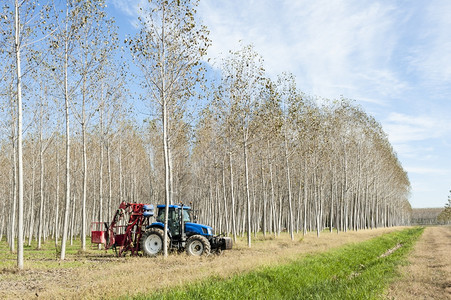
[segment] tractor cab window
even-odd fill
[[[186,222],[191,222],[191,220],[190,211],[185,209],[183,209],[183,221]]]
[[[179,219],[179,209],[169,208],[169,222],[174,221],[178,221]],[[183,221],[186,222],[192,222],[191,210],[183,209]],[[157,219],[156,217],[157,222],[161,222],[164,223],[165,213],[165,208],[160,208],[158,212],[158,214]]]
[[[175,208],[170,207],[169,210],[168,220],[171,222],[172,221],[177,220],[179,215],[178,210],[173,209]],[[165,209],[164,207],[159,209],[157,218],[155,219],[159,222],[162,222],[163,224],[165,217]]]
[[[156,219],[157,222],[161,222],[164,223],[165,215],[165,208],[159,208],[158,215]]]

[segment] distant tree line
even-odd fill
[[[207,68],[203,58],[209,46],[208,31],[195,17],[196,1],[152,1],[143,11],[140,32],[128,38],[125,43],[142,80],[142,96],[146,100],[149,117],[142,123],[136,115],[143,105],[131,99],[130,61],[123,58],[114,20],[107,15],[104,1],[72,1],[63,4],[10,1],[1,8],[0,59],[0,186],[0,241],[5,235],[11,249],[21,256],[22,246],[36,239],[39,247],[51,237],[65,259],[65,244],[81,237],[83,250],[91,221],[109,221],[120,202],[169,203],[190,203],[199,211],[200,221],[213,225],[217,233],[223,232],[234,237],[246,234],[249,247],[256,232],[277,235],[286,230],[294,239],[294,233],[315,231],[318,236],[325,229],[338,232],[410,224],[411,208],[408,199],[410,188],[409,179],[380,124],[351,101],[346,99],[327,100],[305,95],[297,88],[294,76],[286,73],[271,79],[264,70],[262,57],[250,46],[245,45],[219,62],[219,73]]]
[[[448,201],[443,208],[424,208],[412,209],[412,213],[411,222],[414,225],[440,225],[451,224],[451,191],[448,197]]]
[[[413,208],[412,211],[411,224],[414,225],[437,225],[441,223],[443,223],[441,219],[439,217],[443,211],[443,208]]]

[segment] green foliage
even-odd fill
[[[273,299],[374,299],[381,298],[386,287],[397,275],[397,266],[406,262],[407,256],[415,242],[423,232],[424,228],[417,227],[384,235],[380,237],[361,243],[348,246],[321,254],[298,259],[289,264],[263,268],[257,271],[235,276],[225,280],[218,278],[213,278],[189,285],[184,288],[175,288],[159,294],[137,297],[136,299]]]
[[[445,205],[444,209],[437,218],[439,222],[450,223],[451,221],[451,190],[450,192],[450,196],[448,196],[448,203]]]

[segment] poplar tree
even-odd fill
[[[24,213],[24,174],[23,151],[23,76],[41,62],[43,53],[31,48],[36,44],[47,37],[47,32],[49,28],[45,25],[48,17],[49,6],[45,5],[38,7],[37,3],[14,0],[14,24],[13,28],[14,35],[13,50],[15,62],[15,93],[17,109],[17,189],[18,213],[18,223],[17,234],[18,240],[17,265],[19,269],[23,269]],[[22,57],[26,58],[26,64],[24,70],[22,68]]]
[[[200,77],[199,71],[203,71],[199,61],[205,55],[210,42],[206,27],[198,24],[196,18],[196,12],[197,0],[150,0],[141,8],[139,20],[141,29],[136,36],[125,41],[130,47],[135,62],[141,70],[143,75],[143,84],[149,98],[159,111],[160,119],[162,126],[162,138],[165,175],[165,201],[166,207],[164,227],[164,240],[163,245],[167,245],[168,217],[168,206],[171,202],[171,195],[173,187],[170,186],[170,151],[171,127],[169,123],[176,110],[184,107],[184,103],[194,92],[195,87]],[[167,257],[167,248],[164,246],[164,256]]]
[[[23,192],[24,192],[23,173],[23,157],[22,124],[23,115],[22,100],[22,84],[21,55],[21,25],[19,12],[20,8],[18,0],[15,0],[15,16],[14,31],[15,33],[14,50],[16,61],[16,78],[17,112],[17,131],[18,135],[17,142],[18,172],[18,240],[17,263],[18,269],[23,269],[24,260],[23,259],[23,214],[24,197]]]
[[[231,110],[228,112],[236,125],[235,125],[239,132],[241,143],[244,165],[246,209],[247,235],[248,246],[251,247],[251,201],[249,179],[249,147],[253,140],[254,131],[251,125],[257,111],[260,94],[265,82],[264,75],[263,60],[259,54],[255,51],[251,45],[243,46],[239,51],[231,51],[230,56],[225,59],[223,63],[222,85],[224,89],[224,96],[230,103]]]
[[[82,144],[82,206],[81,247],[84,252],[86,248],[87,210],[86,205],[88,168],[86,143],[87,128],[91,119],[97,111],[103,112],[103,104],[106,100],[104,91],[108,89],[108,83],[101,79],[105,76],[100,70],[108,63],[108,59],[114,60],[113,52],[117,47],[117,35],[114,28],[112,19],[107,18],[105,11],[106,4],[102,1],[91,2],[89,1],[80,1],[76,8],[74,17],[83,19],[78,25],[77,34],[73,36],[72,43],[76,45],[79,49],[75,52],[73,64],[76,66],[74,74],[80,83],[80,89],[81,99],[77,102],[81,105],[71,105],[74,109],[76,120],[81,124]],[[103,221],[102,206],[102,200],[100,197],[99,202],[99,221]],[[111,70],[112,73],[117,70]],[[103,149],[103,143],[100,148]],[[96,98],[100,100],[95,101]]]
[[[71,200],[71,157],[70,110],[73,106],[76,93],[86,77],[83,69],[76,59],[78,54],[83,53],[83,29],[92,16],[86,13],[85,9],[96,5],[95,3],[87,2],[80,0],[71,0],[66,2],[66,7],[61,13],[55,16],[56,31],[49,43],[50,48],[52,52],[52,60],[49,64],[54,76],[56,94],[64,100],[65,132],[65,155],[66,159],[65,174],[65,198],[61,252],[60,256],[61,260],[65,260],[65,253],[67,237],[69,228],[69,216]],[[81,75],[76,73],[82,69]]]

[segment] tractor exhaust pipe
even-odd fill
[[[184,223],[184,207],[183,203],[181,203],[180,207],[180,226],[181,238],[182,246],[185,247],[186,236],[185,232]]]

